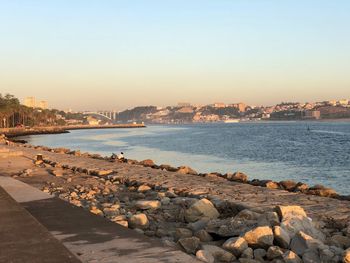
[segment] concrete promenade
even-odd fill
[[[20,205],[0,186],[0,262],[15,263],[29,262],[36,263],[42,262],[53,263],[60,263],[64,262],[71,263],[76,263],[81,262],[71,252],[49,233],[49,231],[44,227],[26,210]],[[28,193],[30,198],[38,199],[40,195]],[[11,181],[4,181],[0,179],[0,184],[5,183],[7,186]],[[18,198],[23,200],[23,195]],[[11,186],[12,190],[15,189]]]

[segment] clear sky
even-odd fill
[[[0,93],[8,92],[20,97],[32,96],[49,101],[50,106],[65,109],[122,109],[140,105],[173,105],[181,101],[203,104],[215,102],[244,102],[256,105],[277,103],[283,101],[311,101],[346,98],[350,98],[350,0],[344,0],[118,0],[0,0]]]

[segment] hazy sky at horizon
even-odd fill
[[[80,110],[85,109],[124,109],[139,105],[173,105],[181,101],[203,104],[222,101],[228,103],[242,101],[252,105],[273,104],[283,101],[315,101],[350,97],[350,1],[346,0],[181,0],[137,0],[117,1],[59,0],[55,1],[37,0],[0,0],[0,93],[11,93],[21,98],[31,96],[47,100],[51,107]]]

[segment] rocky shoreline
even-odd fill
[[[33,168],[23,170],[14,177],[26,182],[39,181],[39,169],[49,172],[41,179],[40,189],[114,222],[154,238],[161,238],[165,244],[178,248],[204,262],[239,262],[243,263],[274,262],[350,262],[350,231],[349,218],[342,220],[311,220],[302,207],[293,204],[251,208],[241,203],[214,196],[205,191],[182,190],[180,186],[176,188],[167,187],[163,184],[155,184],[146,178],[142,181],[133,179],[116,170],[101,167],[91,168],[80,164],[72,165],[52,160],[50,153],[71,156],[77,159],[82,157],[111,162],[108,158],[100,156],[62,148],[54,149],[46,147],[26,145],[15,145],[15,147],[39,150],[44,156],[43,160],[34,161]],[[222,175],[218,174],[200,174],[188,167],[173,167],[166,165],[156,165],[150,160],[138,161],[130,160],[126,163],[120,163],[121,168],[130,170],[134,167],[144,167],[145,171],[164,171],[170,179],[172,173],[206,179],[221,180],[240,183],[244,182],[250,186],[270,188],[271,181],[257,184],[256,180],[249,181],[246,175],[239,173]],[[285,190],[289,187],[297,195],[305,195],[303,191],[294,191],[298,184],[278,182],[278,186]],[[335,197],[333,191],[322,189],[317,196]],[[312,197],[314,188],[305,192]],[[275,191],[286,192],[271,187]],[[325,202],[332,199],[324,198]]]
[[[166,170],[166,171],[203,177],[210,176],[217,176],[230,181],[238,182],[255,186],[265,187],[271,189],[283,190],[291,192],[307,194],[308,195],[313,195],[350,201],[350,195],[340,195],[333,189],[319,184],[312,186],[307,185],[306,183],[289,180],[277,182],[276,181],[255,179],[249,180],[249,176],[242,172],[229,173],[223,174],[217,172],[207,173],[199,173],[190,167],[186,166],[174,167],[173,166],[164,164],[160,165],[155,164],[153,160],[148,159],[140,161],[129,159],[125,162],[132,165],[140,165],[154,169]],[[65,148],[59,148],[51,149],[50,147],[42,146],[37,146],[26,144],[23,147],[31,148],[53,152],[78,156],[85,155],[96,159],[107,160],[111,159],[108,157],[104,157],[98,154],[81,153],[79,150],[73,150]]]

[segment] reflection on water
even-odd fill
[[[291,179],[312,184],[320,183],[335,188],[341,193],[350,194],[350,190],[347,186],[350,182],[350,123],[340,123],[295,122],[291,123],[252,123],[218,124],[206,124],[175,126],[150,126],[145,129],[131,129],[75,130],[68,134],[50,135],[40,135],[25,137],[29,142],[36,145],[45,145],[53,147],[67,147],[73,149],[109,155],[113,152],[123,151],[127,158],[141,160],[149,158],[160,164],[164,163],[176,166],[188,165],[202,172],[233,172],[239,170],[247,173],[252,178],[279,180]]]

